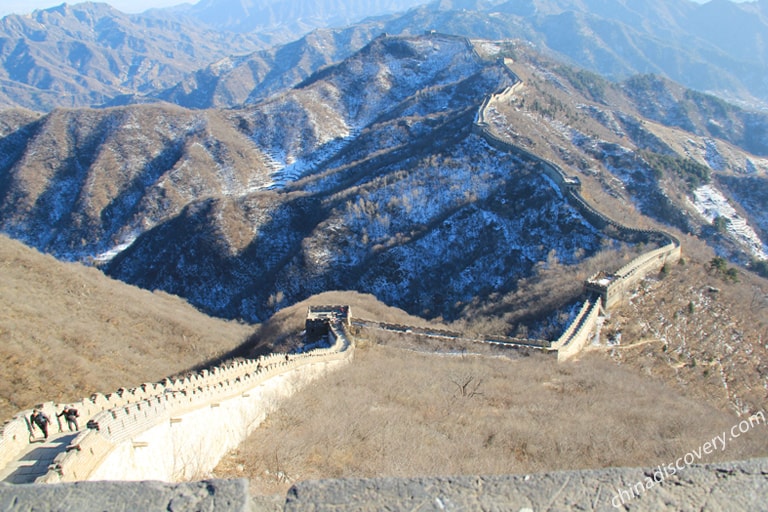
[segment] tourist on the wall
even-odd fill
[[[30,424],[39,428],[43,434],[45,439],[49,438],[48,437],[48,426],[50,422],[49,418],[43,411],[39,411],[35,408],[30,418]]]
[[[77,417],[79,416],[78,410],[70,406],[66,406],[62,411],[62,412],[57,414],[57,417],[61,417],[64,416],[68,425],[69,431],[78,431],[79,429],[77,421]]]

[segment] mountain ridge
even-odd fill
[[[0,115],[6,158],[0,171],[0,226],[21,239],[39,243],[59,258],[98,262],[102,270],[127,282],[180,296],[208,314],[257,323],[325,290],[355,289],[431,322],[449,324],[452,330],[536,339],[556,339],[579,312],[585,280],[596,272],[619,268],[650,248],[623,242],[598,229],[566,201],[535,161],[546,159],[579,180],[584,197],[600,212],[626,226],[669,231],[682,241],[684,260],[641,282],[603,325],[599,350],[620,363],[654,374],[741,413],[761,409],[766,350],[759,342],[764,333],[765,281],[756,275],[768,226],[764,203],[768,161],[711,134],[710,120],[739,126],[738,109],[718,111],[719,102],[693,94],[694,102],[670,82],[653,80],[637,84],[644,104],[657,97],[656,120],[643,116],[627,87],[550,59],[524,43],[474,40],[433,33],[410,37],[382,36],[339,64],[320,71],[297,88],[239,110],[189,110],[168,104],[54,111],[46,116],[19,110]],[[480,113],[493,132],[520,151],[497,151],[474,131]]]
[[[0,104],[43,110],[59,107],[91,106],[106,103],[113,97],[130,91],[141,92],[171,85],[199,66],[200,61],[212,61],[224,53],[253,51],[260,45],[258,37],[238,36],[209,30],[190,23],[123,13],[103,3],[84,3],[71,6],[64,4],[55,8],[39,10],[27,16],[10,15],[0,19],[0,81],[6,91],[0,95]]]
[[[0,187],[0,220],[5,231],[63,259],[99,262],[111,274],[147,288],[160,288],[185,297],[212,314],[260,320],[287,304],[329,288],[379,289],[388,302],[422,313],[456,318],[474,293],[501,286],[507,292],[555,247],[560,263],[574,264],[597,249],[595,235],[574,229],[568,216],[527,180],[536,179],[519,160],[494,153],[470,134],[474,116],[489,94],[511,86],[517,79],[497,57],[507,51],[516,53],[526,86],[493,108],[501,134],[519,146],[596,181],[594,190],[631,205],[623,215],[642,213],[662,223],[717,240],[719,250],[745,265],[758,255],[768,226],[755,197],[740,188],[739,175],[751,175],[756,184],[764,181],[765,160],[738,149],[740,133],[765,134],[766,119],[754,118],[758,130],[749,130],[740,110],[655,79],[616,86],[598,77],[545,61],[524,47],[434,34],[412,37],[381,36],[341,63],[325,68],[291,90],[240,110],[200,111],[159,104],[108,109],[56,111],[33,121],[14,115],[6,122],[13,134],[0,141],[7,155]],[[752,255],[735,234],[723,237],[709,228],[713,218],[692,208],[693,190],[707,183],[710,163],[729,176],[727,185],[705,192],[711,198],[726,192],[745,201],[742,213],[729,213],[734,229],[746,221],[758,252]],[[468,249],[448,257],[439,273],[413,264],[442,241],[466,236],[500,249],[504,237],[515,250],[501,265]],[[552,236],[547,250],[534,248],[518,234],[553,227],[535,220],[536,214],[563,220],[559,229],[586,237],[577,242]],[[460,284],[449,274],[474,263],[487,266],[485,284]],[[423,272],[432,277],[445,292],[428,294],[426,283],[395,284]],[[522,193],[506,184],[504,165],[520,173]],[[529,209],[505,206],[524,193]],[[363,268],[390,269],[385,278]],[[751,143],[767,152],[763,136]],[[712,139],[733,132],[733,141]],[[476,179],[485,165],[486,182]]]
[[[521,40],[471,38],[418,28],[395,16],[344,31],[319,31],[294,44],[217,62],[182,85],[164,87],[161,94],[196,107],[188,109],[147,96],[136,97],[151,104],[93,108],[57,108],[43,114],[21,109],[0,111],[0,229],[59,258],[98,266],[105,274],[145,289],[142,296],[175,294],[210,315],[254,323],[302,313],[298,305],[326,290],[343,289],[369,293],[387,304],[457,331],[553,340],[580,314],[585,279],[599,271],[610,273],[654,246],[616,235],[569,202],[541,162],[562,167],[590,205],[620,225],[667,231],[683,243],[683,258],[634,285],[608,317],[602,318],[599,340],[589,348],[600,356],[685,389],[693,397],[742,415],[765,408],[768,290],[768,117],[648,73],[615,82],[563,61],[546,48]],[[611,41],[634,40],[626,27],[573,11],[540,18],[587,30],[602,24]],[[101,334],[78,338],[59,328],[30,350],[78,342],[108,361]],[[489,6],[482,2],[443,1],[443,26],[462,26],[485,19],[479,12],[454,8]],[[96,308],[104,334],[123,329],[129,322]],[[170,351],[184,351],[191,331],[181,325],[168,334]],[[76,310],[90,297],[68,280],[64,302]],[[414,35],[377,34],[391,22],[418,32]],[[8,339],[39,328],[0,327],[0,337]],[[254,65],[236,92],[238,77],[227,72]],[[13,348],[14,370],[21,374],[24,349]],[[411,18],[438,19],[426,8],[409,11]],[[563,379],[545,383],[561,400]],[[506,149],[501,149],[480,132],[488,128]],[[612,5],[624,17],[628,2]],[[574,391],[581,392],[585,382],[574,379]],[[533,3],[505,7],[526,11]],[[269,335],[267,327],[250,340]]]
[[[353,26],[331,30],[337,34],[353,34],[351,47],[335,40],[336,49],[329,52],[319,43],[314,46],[321,58],[308,67],[299,54],[288,58],[300,67],[301,73],[281,71],[275,58],[281,51],[279,47],[333,23],[322,20],[298,27],[236,34],[194,18],[186,11],[198,7],[225,12],[214,0],[202,6],[150,10],[140,15],[125,15],[100,4],[80,4],[35,12],[35,16],[7,16],[0,25],[0,52],[5,62],[0,72],[5,94],[0,96],[0,104],[46,111],[56,107],[110,105],[165,100],[196,108],[239,106],[291,87],[331,60],[346,57],[381,33],[413,35],[432,30],[480,39],[525,39],[569,62],[619,81],[635,74],[660,73],[690,88],[715,94],[746,106],[766,107],[765,77],[768,73],[768,56],[760,44],[768,37],[768,18],[760,4],[724,3],[700,5],[684,0],[635,4],[572,0],[546,3],[482,2],[436,2],[420,5],[408,1],[368,2],[359,17],[382,10],[389,12],[398,7],[408,10],[355,21]],[[264,9],[287,9],[284,15],[294,20],[298,12],[312,12],[318,5],[297,0],[279,8],[276,3],[249,3]],[[265,74],[278,73],[267,89],[250,96],[248,89],[258,89]],[[57,47],[46,42],[46,31],[52,31],[61,42]],[[350,0],[333,8],[333,13],[352,9]],[[245,24],[252,16],[242,16],[237,19]]]
[[[357,24],[361,26],[368,23],[383,24],[383,31],[390,34],[415,35],[424,31],[434,30],[481,39],[528,39],[554,52],[560,58],[616,80],[625,79],[634,74],[655,73],[663,74],[694,89],[713,92],[729,99],[765,104],[761,75],[765,77],[768,64],[759,42],[768,36],[768,23],[764,16],[750,16],[750,8],[729,2],[714,16],[701,6],[685,1],[644,3],[641,7],[623,2],[613,3],[567,0],[560,2],[532,2],[522,5],[510,2],[478,2],[466,4],[447,2],[435,2],[415,7],[407,12]],[[750,29],[739,33],[739,37],[746,44],[730,45],[731,37],[713,37],[728,27],[744,26],[736,21],[741,15],[751,19]],[[714,31],[703,22],[710,22],[713,16],[721,29]]]

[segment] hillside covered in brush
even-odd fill
[[[54,400],[60,403],[78,401],[95,393],[105,394],[159,380],[218,360],[229,355],[248,339],[256,327],[207,317],[180,299],[161,292],[150,292],[110,279],[97,270],[78,264],[60,262],[5,236],[0,236],[0,306],[4,312],[0,320],[0,356],[4,362],[0,371],[0,418],[6,420],[19,411],[30,408],[43,401]]]
[[[62,260],[86,262],[129,284],[179,295],[207,314],[259,323],[287,307],[327,290],[356,290],[431,321],[450,322],[472,331],[553,339],[572,318],[586,278],[599,270],[613,270],[647,248],[618,241],[588,222],[526,153],[496,150],[477,129],[482,126],[510,144],[557,164],[580,180],[584,197],[599,210],[627,226],[668,229],[681,237],[688,266],[713,278],[706,286],[720,288],[721,279],[730,286],[739,275],[747,294],[763,295],[768,229],[765,200],[768,166],[767,118],[648,74],[617,83],[549,58],[524,42],[482,40],[434,33],[413,36],[381,36],[345,58],[304,77],[297,85],[239,108],[190,110],[164,103],[95,109],[60,109],[44,114],[19,109],[0,112],[0,226],[4,232]],[[670,330],[658,368],[673,368],[681,382],[700,382],[702,371],[682,372],[693,360],[721,366],[706,373],[707,386],[727,386],[724,402],[746,409],[761,401],[755,394],[763,378],[763,323],[741,324],[727,341],[706,288],[692,287],[683,274],[659,322],[674,325],[681,314],[701,315],[707,326],[695,348],[686,342],[693,331]],[[641,342],[648,331],[634,329],[639,310],[606,326],[612,338]],[[749,374],[738,375],[742,363],[749,365]]]
[[[359,289],[412,312],[431,317],[458,318],[470,304],[516,291],[519,280],[536,274],[547,260],[582,273],[591,271],[590,258],[614,243],[593,228],[557,194],[550,183],[522,158],[495,150],[471,131],[480,106],[490,95],[523,80],[516,94],[491,103],[486,120],[501,136],[578,174],[595,201],[631,224],[647,224],[638,215],[710,240],[721,253],[744,264],[765,260],[766,220],[759,190],[765,186],[766,120],[710,97],[689,93],[669,82],[632,80],[618,86],[544,58],[524,46],[467,40],[459,37],[433,35],[413,37],[381,37],[344,61],[315,74],[291,90],[244,109],[191,111],[163,104],[92,110],[60,110],[44,115],[9,110],[0,115],[3,127],[0,220],[4,231],[62,259],[96,262],[109,274],[139,286],[176,293],[213,315],[257,321],[290,304],[326,289]],[[513,64],[499,59],[510,54],[519,59]]]

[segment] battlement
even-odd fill
[[[329,324],[330,347],[316,349],[300,354],[273,354],[255,359],[237,361],[177,378],[140,386],[130,390],[122,389],[110,395],[96,394],[72,405],[81,412],[80,420],[86,425],[55,458],[46,474],[36,480],[40,483],[49,483],[98,479],[115,480],[154,479],[168,481],[191,478],[211,470],[226,452],[239,444],[279,402],[321,375],[351,361],[354,347],[347,333],[348,320],[338,316],[338,320]],[[29,445],[32,431],[28,418],[31,411],[22,411],[4,425],[0,433],[0,469],[17,458]],[[38,406],[52,418],[61,405],[50,402]],[[334,315],[349,311],[343,308],[334,311]]]

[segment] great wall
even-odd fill
[[[153,480],[173,481],[188,480],[209,473],[225,453],[240,444],[281,401],[325,373],[349,362],[353,356],[354,346],[348,334],[349,318],[347,308],[322,307],[317,315],[327,326],[329,346],[297,354],[274,354],[217,367],[181,378],[146,384],[107,395],[95,394],[84,400],[70,404],[41,403],[36,407],[52,418],[67,404],[79,410],[81,423],[87,428],[73,434],[51,425],[50,448],[40,451],[39,458],[54,457],[43,466],[35,455],[32,427],[29,420],[31,410],[23,411],[4,424],[0,433],[0,473],[4,482],[22,483],[34,481],[38,483],[72,482],[86,480]]]
[[[487,110],[497,102],[511,102],[525,85],[512,70],[504,58],[498,62],[512,77],[513,85],[487,98],[479,109],[472,128],[473,132],[484,139],[491,146],[500,151],[511,153],[528,162],[553,181],[563,196],[573,206],[596,228],[605,231],[609,237],[632,243],[656,244],[661,246],[641,255],[614,272],[601,271],[590,277],[585,283],[586,298],[579,312],[557,341],[551,342],[549,349],[557,352],[558,360],[568,360],[581,351],[597,328],[600,312],[612,308],[621,302],[625,292],[649,274],[660,270],[669,262],[679,261],[682,253],[679,240],[667,232],[656,230],[645,230],[624,226],[595,209],[581,196],[581,182],[578,177],[568,175],[559,166],[507,141],[495,134],[487,120]]]
[[[237,447],[283,399],[298,391],[314,379],[351,361],[354,353],[354,341],[351,334],[352,314],[347,306],[322,306],[309,310],[307,333],[319,330],[328,335],[329,346],[294,355],[275,354],[257,359],[234,362],[181,378],[146,384],[107,395],[95,394],[89,398],[70,404],[43,403],[36,406],[53,419],[65,404],[80,410],[81,431],[68,433],[61,427],[43,447],[33,441],[28,409],[20,412],[0,428],[0,481],[17,484],[34,482],[38,484],[100,480],[124,481],[153,480],[176,482],[198,479],[209,473],[227,452]],[[506,141],[494,133],[486,120],[486,110],[499,101],[509,101],[525,84],[502,62],[504,68],[514,79],[514,85],[488,97],[478,111],[472,130],[496,150],[508,152],[533,165],[552,180],[560,192],[591,224],[615,238],[635,243],[641,242],[658,246],[615,271],[597,273],[584,283],[585,298],[575,317],[557,340],[537,340],[492,336],[468,339],[460,333],[380,323],[375,321],[354,319],[359,328],[395,330],[405,335],[427,336],[493,344],[513,348],[526,348],[556,355],[559,361],[570,359],[583,350],[598,330],[600,314],[620,303],[628,290],[640,280],[681,256],[680,242],[673,236],[663,231],[637,229],[621,225],[593,208],[582,196],[580,179],[567,174],[558,166]]]

